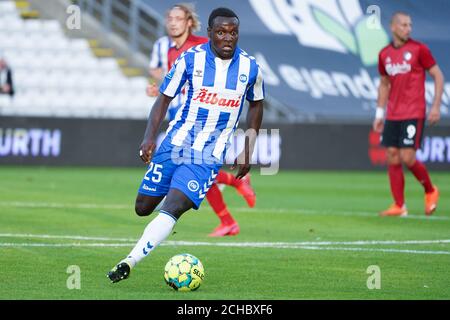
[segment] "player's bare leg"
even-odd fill
[[[152,251],[164,240],[169,236],[175,224],[180,216],[185,212],[193,207],[192,201],[180,191],[176,189],[170,189],[165,201],[158,215],[146,227],[140,239],[127,257],[118,263],[107,275],[110,280],[114,283],[128,278],[132,268]],[[138,196],[136,206],[138,213],[146,213],[155,208],[159,203],[163,197]]]
[[[142,216],[146,216],[150,215],[153,211],[158,210],[161,206],[165,196],[158,196],[160,197],[151,196],[140,194],[138,194],[136,198],[135,205],[135,211],[137,215]]]
[[[189,210],[193,208],[194,206],[193,202],[182,192],[177,189],[170,189],[168,195],[167,193],[166,199],[161,209],[161,211],[167,212],[171,214],[178,220],[182,214]]]

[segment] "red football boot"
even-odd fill
[[[243,196],[247,203],[250,208],[254,208],[256,200],[256,195],[251,185],[250,180],[250,175],[248,174],[238,181],[239,182],[236,187],[238,192],[239,193]]]
[[[425,194],[425,214],[427,215],[431,215],[436,210],[438,201],[439,199],[439,191],[437,187],[435,186],[433,186],[434,190],[432,192],[428,193]]]
[[[234,223],[230,225],[228,225],[220,224],[218,227],[217,226],[211,234],[208,235],[211,237],[220,237],[230,235],[236,235],[240,232],[240,228],[237,222]]]

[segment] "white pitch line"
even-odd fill
[[[363,248],[341,247],[326,247],[302,246],[297,249],[318,250],[341,251],[354,251],[371,252],[375,252],[398,253],[402,253],[421,254],[425,254],[450,255],[450,251],[436,251],[414,250],[394,249],[372,248]]]
[[[128,243],[4,243],[0,242],[0,247],[129,247],[133,245],[134,244]]]
[[[116,210],[129,209],[133,208],[132,204],[128,205],[114,204],[95,204],[89,203],[67,204],[63,203],[43,202],[27,202],[14,201],[10,202],[0,202],[0,206],[5,207],[33,208],[46,208],[69,209],[100,209],[111,210],[109,209]]]
[[[126,205],[120,204],[100,204],[86,203],[70,204],[47,202],[28,202],[12,201],[10,202],[0,201],[0,207],[32,208],[45,208],[68,209],[90,209],[113,210],[133,210],[133,204]],[[377,212],[344,211],[317,210],[305,209],[293,209],[271,208],[260,208],[254,209],[242,207],[230,207],[230,211],[245,212],[253,212],[257,211],[262,212],[272,212],[281,214],[284,213],[291,213],[304,215],[347,216],[365,217],[380,218]],[[404,219],[433,220],[442,220],[449,221],[450,217],[446,216],[440,216],[432,215],[434,216],[416,215],[410,215],[401,218]]]
[[[57,239],[80,240],[84,240],[109,241],[113,241],[136,242],[138,239],[128,238],[124,238],[102,237],[91,236],[69,235],[59,235],[37,234],[30,234],[10,233],[0,233],[0,237],[17,238],[29,238],[52,239]]]
[[[252,246],[250,242],[246,246],[240,245],[238,246],[234,243],[224,243],[220,246],[233,247],[264,248],[291,249],[317,250],[338,251],[349,251],[372,252],[398,253],[419,254],[449,255],[450,255],[450,251],[437,251],[415,250],[393,249],[371,248],[336,247],[310,246],[286,246],[282,245],[262,246]],[[133,244],[119,243],[0,243],[0,247],[121,247],[130,246]],[[178,244],[172,243],[162,243],[163,246],[186,245],[183,241]],[[189,246],[201,246],[206,245],[203,243],[190,243]],[[217,243],[207,243],[211,246],[217,246]]]
[[[381,218],[377,212],[348,211],[315,210],[309,209],[293,209],[271,208],[260,208],[256,209],[241,207],[229,207],[230,211],[245,212],[255,212],[256,210],[259,212],[291,213],[306,215],[343,216],[367,217],[376,218]],[[429,220],[450,220],[450,217],[444,216],[440,216],[432,215],[434,216],[416,215],[408,215],[406,216],[397,218],[406,219]],[[384,217],[384,219],[395,219],[395,217]]]
[[[203,242],[181,241],[165,241],[164,243],[171,245],[196,245],[227,246],[231,244],[238,247],[240,246],[244,247],[248,246],[257,247],[284,246],[307,246],[311,245],[315,246],[338,245],[397,245],[420,244],[443,244],[450,243],[450,239],[445,239],[443,240],[407,240],[403,241],[399,240],[372,240],[364,241],[366,240],[352,241],[324,241],[302,242]]]
[[[248,246],[257,247],[284,246],[307,246],[311,245],[315,246],[338,245],[406,245],[429,244],[445,244],[450,243],[450,239],[435,239],[433,240],[367,240],[345,241],[316,241],[294,242],[215,242],[183,241],[165,241],[164,243],[168,245],[191,245],[196,246],[200,245],[209,246],[229,246],[230,244],[237,247],[241,246],[244,247]],[[60,240],[65,239],[69,240],[104,241],[135,242],[139,239],[114,237],[92,236],[70,235],[29,234],[17,233],[0,233],[0,238],[25,238],[48,239],[55,239]]]

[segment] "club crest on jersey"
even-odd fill
[[[239,107],[241,103],[241,98],[242,98],[241,94],[237,99],[228,99],[218,96],[218,94],[209,92],[207,89],[200,89],[200,91],[196,97],[191,100],[193,101],[197,101],[203,103],[212,105],[216,105],[224,107],[233,107],[231,108]]]
[[[199,183],[195,180],[190,180],[187,185],[188,189],[193,192],[195,192],[199,190]]]
[[[404,60],[409,61],[412,57],[412,53],[408,51],[404,52],[403,56]]]
[[[239,80],[243,83],[245,83],[247,80],[247,75],[243,74],[242,73],[239,77]]]

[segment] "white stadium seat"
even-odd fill
[[[46,75],[46,73],[40,71],[36,71],[34,72],[30,72],[24,80],[24,86],[28,88],[36,88],[40,87],[43,79]]]
[[[11,106],[12,102],[12,98],[8,95],[6,95],[2,94],[1,96],[0,94],[0,109],[5,108],[7,108]]]
[[[41,68],[44,68],[52,70],[54,69],[53,64],[54,66],[54,61],[56,60],[58,56],[56,53],[47,51],[41,51],[40,56],[39,54],[41,64]]]
[[[1,17],[0,19],[2,22],[0,31],[5,32],[9,32],[7,33],[14,32],[23,32],[25,27],[25,24],[23,20],[17,17],[13,16],[9,16],[5,17]]]
[[[62,29],[61,26],[57,20],[44,20],[42,23],[42,30],[46,35],[55,34],[60,34],[62,33]]]
[[[42,24],[41,20],[37,19],[28,19],[30,20],[25,20],[24,28],[27,33],[37,33],[42,31]]]
[[[104,58],[99,60],[99,67],[104,71],[111,71],[118,70],[119,68],[119,67],[116,60],[113,58]]]
[[[71,59],[71,55],[67,53],[63,52],[64,53],[56,53],[55,52],[54,59],[51,63],[51,68],[55,68],[62,69],[67,68],[68,61]]]
[[[100,95],[96,94],[98,95],[93,95],[89,96],[90,104],[94,108],[103,110],[104,109],[108,106],[109,99],[110,98],[105,95]]]
[[[53,50],[65,50],[69,49],[69,40],[66,38],[58,34],[52,34],[48,36],[43,35],[46,39],[45,44],[45,48],[47,48]]]
[[[3,50],[12,49],[17,47],[18,45],[18,44],[15,38],[6,36],[3,36],[0,43],[1,47],[0,48]]]
[[[129,85],[132,90],[140,91],[144,92],[147,86],[148,82],[148,80],[144,77],[134,77],[129,80]]]
[[[115,73],[112,73],[112,74],[105,76],[112,80],[111,86],[110,87],[115,89],[119,91],[128,91],[128,80],[124,77]]]
[[[84,39],[73,39],[75,40],[71,40],[69,44],[70,50],[75,51],[89,51],[90,49],[89,43]]]
[[[56,20],[44,20],[36,19],[24,20],[20,18],[14,2],[0,0],[0,54],[5,57],[12,69],[16,90],[15,99],[10,99],[3,95],[0,100],[0,115],[39,116],[74,117],[141,118],[147,118],[153,100],[145,95],[145,88],[148,80],[144,77],[127,78],[122,72],[115,58],[99,58],[95,57],[86,39],[74,39],[66,37],[60,23]]]
[[[15,5],[14,1],[0,1],[0,17],[3,17],[12,14],[17,13],[16,5]]]
[[[77,68],[89,70],[90,69],[98,69],[99,65],[98,64],[98,59],[94,58],[91,54],[82,54],[84,55],[80,55],[77,60],[79,64],[79,67]]]
[[[19,96],[15,97],[14,102],[14,108],[19,109],[21,114],[29,116],[50,116],[51,114],[50,109],[48,105],[47,97],[43,95],[41,91],[28,91],[27,93]]]

